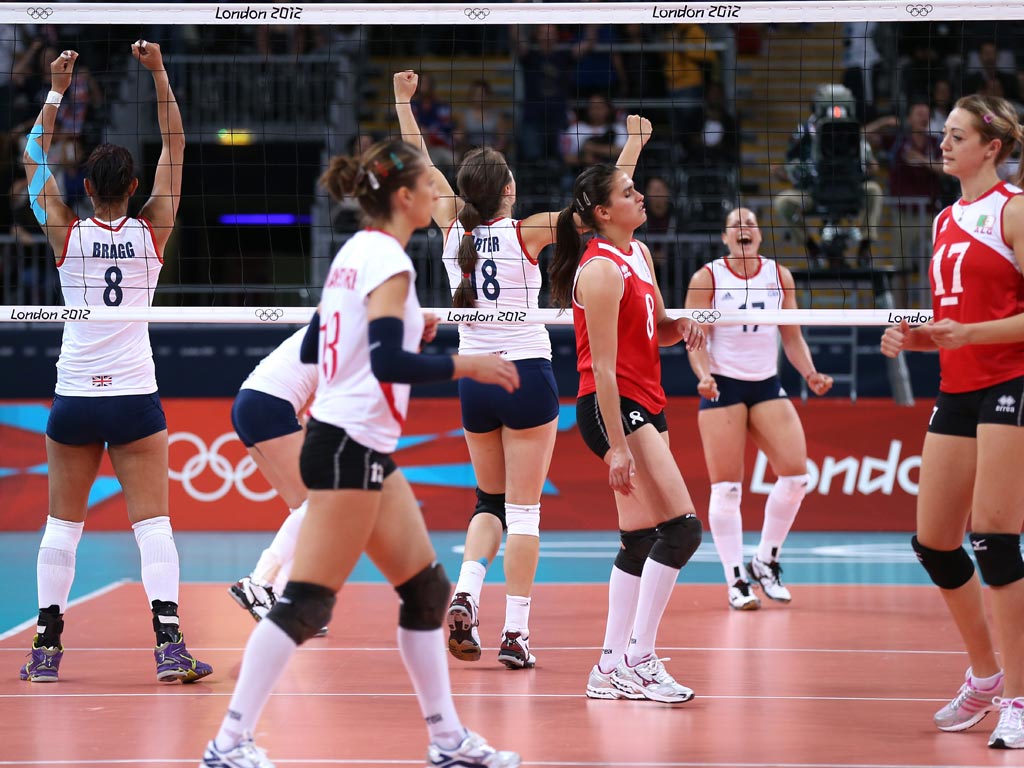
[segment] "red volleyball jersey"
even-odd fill
[[[934,222],[934,242],[930,273],[935,321],[947,318],[965,324],[1006,318],[1024,312],[1024,282],[1012,248],[1006,242],[1003,235],[1003,214],[1006,203],[1022,190],[1006,183],[1000,183],[969,205],[961,200],[941,212]],[[1024,375],[1024,341],[1005,344],[969,345],[954,350],[940,349],[941,391],[951,393],[974,391]]]
[[[656,306],[654,281],[639,243],[632,241],[630,254],[624,254],[603,238],[596,237],[590,241],[581,259],[573,284],[573,317],[577,343],[578,371],[580,376],[579,397],[596,392],[590,347],[584,309],[575,299],[575,285],[584,266],[593,259],[604,259],[613,263],[622,275],[623,287],[619,304],[616,378],[620,396],[629,398],[639,403],[655,415],[665,409],[666,399],[661,383],[661,363],[655,323],[655,310]]]

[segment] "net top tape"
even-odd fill
[[[965,3],[960,0],[932,0],[928,2],[892,2],[888,0],[863,0],[859,2],[782,2],[692,3],[633,2],[452,4],[446,3],[328,4],[204,3],[189,4],[155,3],[7,3],[0,5],[0,23],[27,24],[139,24],[139,13],[144,11],[146,24],[236,25],[241,24],[347,25],[536,24],[615,24],[638,23],[672,24],[692,20],[703,24],[726,23],[778,23],[954,20],[1004,20],[1010,18],[1024,18],[1024,2]]]
[[[304,307],[74,307],[52,306],[2,306],[0,310],[0,323],[123,322],[287,325],[309,323],[314,308]],[[830,309],[762,310],[668,309],[667,314],[673,318],[687,318],[709,325],[887,326],[905,321],[913,326],[932,321],[932,312],[928,310],[906,309]],[[572,325],[572,312],[555,309],[510,310],[439,308],[425,308],[424,311],[438,315],[442,324],[476,323],[501,324],[543,323],[550,325]]]

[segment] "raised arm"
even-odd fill
[[[799,326],[784,326],[779,326],[783,349],[788,360],[806,381],[811,391],[820,396],[828,392],[833,383],[832,377],[816,371],[810,350]],[[778,269],[782,289],[784,293],[782,309],[798,309],[795,293],[795,283],[791,273],[787,268],[780,265]]]
[[[455,193],[444,174],[434,165],[427,150],[427,146],[412,110],[411,101],[418,84],[418,74],[411,70],[394,73],[393,80],[396,112],[404,141],[418,148],[424,156],[440,194],[432,213],[435,223],[446,233],[448,228],[457,217],[463,202]]]
[[[140,40],[131,46],[132,54],[152,75],[156,92],[158,122],[162,140],[162,149],[155,174],[151,196],[140,213],[153,225],[157,248],[162,251],[173,230],[176,214],[180,200],[185,143],[185,134],[180,111],[169,82],[162,58],[160,47],[157,43]]]
[[[627,140],[621,151],[616,163],[617,167],[626,173],[629,177],[633,178],[640,153],[652,135],[652,125],[647,118],[637,115],[629,115],[626,120],[627,134]]]
[[[23,159],[28,185],[29,200],[33,213],[40,224],[58,260],[62,257],[68,227],[76,217],[69,207],[64,204],[60,190],[49,168],[47,154],[51,145],[56,117],[63,94],[71,84],[72,73],[78,54],[74,51],[64,51],[51,64],[51,90],[28,135]]]

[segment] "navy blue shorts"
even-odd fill
[[[604,421],[599,407],[596,392],[578,398],[576,407],[577,425],[584,442],[593,453],[603,460],[610,448]],[[667,419],[664,410],[655,415],[635,400],[620,396],[620,416],[625,435],[629,435],[647,424],[653,425],[660,434],[668,431]]]
[[[132,395],[93,397],[55,395],[47,423],[46,435],[56,442],[68,445],[87,445],[100,444],[121,445],[131,443],[167,429],[166,419],[158,393],[143,395]]]
[[[297,419],[293,405],[288,401],[266,393],[250,389],[241,389],[233,402],[231,413],[232,425],[240,440],[247,447],[302,430]]]
[[[719,390],[719,398],[714,401],[701,397],[699,405],[699,410],[724,407],[739,404],[743,404],[750,408],[762,402],[788,397],[782,386],[778,376],[759,381],[748,381],[736,379],[717,374],[713,374]]]
[[[559,411],[557,388],[550,359],[529,359],[514,361],[520,376],[520,388],[511,394],[497,385],[483,384],[464,377],[458,381],[462,416],[462,424],[465,431],[475,433],[491,432],[503,426],[512,429],[527,429],[549,423],[558,417]]]
[[[1021,427],[1024,423],[1024,376],[981,389],[963,393],[939,393],[929,423],[928,432],[939,434],[976,438],[978,424],[999,424]]]

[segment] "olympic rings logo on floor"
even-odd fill
[[[276,308],[259,308],[255,310],[255,315],[259,320],[267,322],[273,322],[281,319],[284,314],[283,310]]]
[[[39,7],[41,8],[31,7],[26,10],[27,15],[34,20],[41,20],[49,18],[53,13],[53,9],[48,7]]]
[[[933,6],[929,4],[909,4],[904,8],[911,16],[918,17],[924,17],[930,15],[933,11]]]
[[[716,310],[693,310],[691,316],[693,320],[699,323],[713,323],[721,318],[721,313]]]
[[[263,502],[273,498],[278,494],[273,488],[263,492],[254,492],[244,484],[257,470],[256,463],[248,454],[235,465],[219,452],[225,444],[239,439],[234,432],[223,433],[208,448],[204,440],[196,434],[188,432],[175,432],[168,437],[168,447],[180,442],[188,443],[195,448],[196,453],[187,460],[180,471],[168,468],[168,478],[180,482],[190,497],[202,502],[211,502],[223,499],[233,486],[241,496],[250,501]],[[221,480],[220,486],[212,491],[201,491],[194,486],[192,482],[208,471]]]
[[[487,18],[491,12],[489,8],[465,8],[464,13],[467,18],[471,20],[483,20]]]

